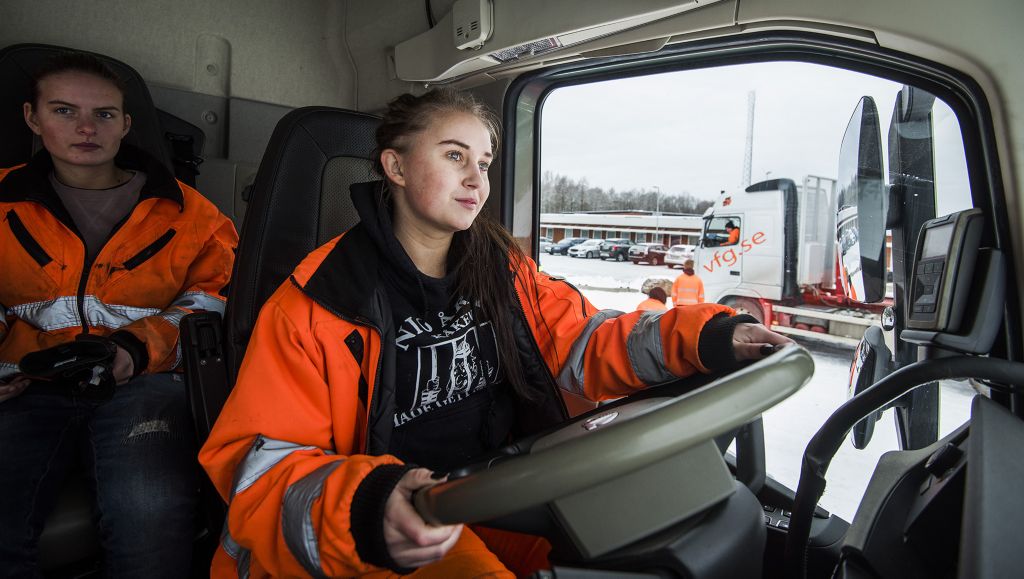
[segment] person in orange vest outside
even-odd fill
[[[254,329],[236,383],[199,457],[230,509],[211,573],[213,577],[323,576],[500,577],[525,576],[546,565],[546,540],[463,525],[428,525],[412,505],[412,493],[445,480],[445,472],[471,463],[516,439],[566,421],[562,390],[596,401],[624,396],[672,377],[733,368],[742,360],[764,358],[761,347],[791,341],[723,305],[708,304],[659,312],[600,311],[563,278],[541,273],[507,230],[482,209],[490,193],[488,173],[499,141],[499,119],[468,93],[442,87],[417,96],[405,94],[392,101],[377,131],[376,170],[383,180],[354,185],[350,190],[361,223],[312,252],[264,305]]]
[[[683,273],[679,275],[672,285],[672,300],[673,306],[690,305],[704,303],[704,287],[701,278],[695,274],[694,267],[694,260],[688,259],[683,262]]]
[[[728,239],[724,245],[735,245],[739,243],[740,237],[740,229],[731,221],[726,221],[725,228],[728,234]]]
[[[648,292],[649,297],[642,302],[637,306],[637,310],[642,311],[664,311],[668,309],[666,305],[667,295],[663,288],[655,286],[651,288]]]
[[[146,152],[122,143],[132,124],[125,106],[124,82],[103,61],[88,53],[68,52],[55,55],[35,73],[32,93],[23,106],[24,119],[45,148],[23,165],[0,170],[0,368],[0,572],[0,577],[36,577],[39,533],[68,473],[80,462],[92,484],[106,574],[115,577],[183,577],[189,574],[197,505],[196,441],[180,367],[179,323],[186,314],[198,310],[223,312],[237,238],[233,223],[194,189],[176,180],[170,170]]]

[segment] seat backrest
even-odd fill
[[[226,313],[226,340],[229,382],[233,384],[259,311],[266,300],[287,278],[302,259],[314,249],[356,224],[358,217],[351,202],[349,188],[352,184],[377,178],[371,158],[376,145],[374,135],[380,119],[369,114],[326,107],[306,107],[293,110],[279,121],[265,151],[255,179],[243,223]]]
[[[27,162],[40,146],[23,119],[23,103],[30,99],[33,73],[51,56],[70,49],[42,44],[17,44],[0,49],[0,136],[0,168]],[[123,142],[139,147],[152,155],[174,174],[171,152],[147,86],[137,71],[121,61],[99,54],[91,53],[112,68],[122,79],[126,85],[125,98],[125,111],[132,116],[132,127]]]

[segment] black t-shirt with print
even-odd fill
[[[464,299],[450,300],[451,279],[434,279],[423,276],[414,287],[398,284],[394,276],[384,272],[396,328],[396,408],[390,452],[406,462],[444,472],[471,463],[474,459],[505,442],[511,429],[512,403],[503,380],[494,332],[489,321],[478,319],[481,312]],[[413,301],[428,304],[450,304],[436,309],[414,307]]]

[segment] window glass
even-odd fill
[[[691,244],[708,301],[727,303],[744,310],[761,309],[755,295],[770,303],[781,300],[784,275],[790,275],[802,298],[786,302],[789,307],[813,307],[811,296],[836,311],[829,299],[842,296],[835,286],[834,228],[840,146],[852,113],[863,96],[872,98],[877,108],[882,151],[882,176],[888,176],[888,132],[900,83],[847,70],[800,62],[764,62],[681,71],[556,88],[545,100],[540,131],[541,228],[571,221],[582,236],[630,238],[634,243]],[[803,449],[827,417],[847,399],[847,380],[855,342],[865,326],[792,314],[775,314],[776,331],[789,333],[813,354],[817,372],[806,388],[764,414],[768,474],[791,488],[796,488]],[[545,271],[567,277],[599,308],[632,311],[645,297],[639,290],[650,280],[671,283],[680,273],[674,260],[633,263],[625,255],[609,254],[596,261],[544,254],[540,258]],[[891,410],[877,423],[872,441],[864,451],[845,444],[831,465],[822,506],[851,520],[880,454],[899,447]],[[960,126],[951,108],[937,98],[931,115],[937,215],[971,207],[972,201]],[[949,432],[967,419],[972,388],[968,383],[952,382],[941,385],[940,433]],[[700,266],[715,255],[733,255],[728,267]],[[795,267],[785,268],[782,258],[795,246],[800,253]],[[737,229],[737,248],[716,249],[730,241],[729,220]],[[877,309],[861,308],[853,314],[877,317]],[[786,241],[793,233],[801,236],[794,244]],[[747,283],[745,294],[736,288]]]
[[[742,217],[734,216],[724,216],[707,219],[701,242],[701,247],[715,247],[736,244],[730,241],[730,232],[733,230],[741,230]],[[733,236],[738,238],[738,234],[733,234]]]

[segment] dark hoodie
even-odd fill
[[[380,280],[384,284],[393,315],[396,355],[395,361],[396,406],[389,452],[406,462],[441,471],[469,464],[476,458],[506,441],[514,418],[513,405],[504,382],[494,332],[489,322],[481,319],[481,312],[464,297],[454,295],[456,281],[452,272],[440,279],[427,276],[418,270],[394,234],[390,211],[380,200],[381,182],[355,185],[352,198],[364,227],[380,252]],[[455,261],[449,256],[449,267]]]

